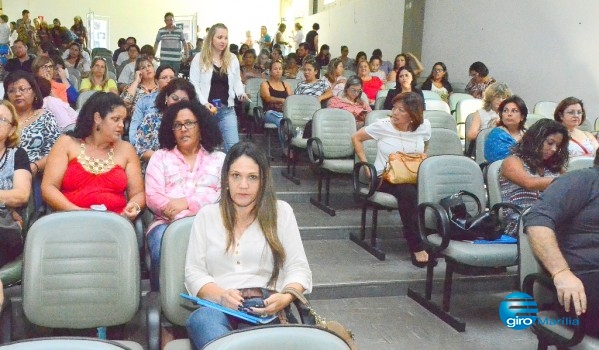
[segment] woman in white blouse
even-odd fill
[[[289,306],[294,297],[285,291],[291,287],[301,293],[312,291],[312,278],[293,211],[287,203],[276,200],[267,157],[254,143],[242,142],[232,147],[225,159],[221,176],[222,195],[219,203],[205,206],[199,211],[193,225],[187,253],[185,271],[185,286],[190,294],[214,302],[231,309],[239,309],[245,298],[256,297],[263,299],[264,308],[251,308],[252,313],[263,315],[278,315],[279,319],[286,318],[293,320],[293,316],[289,313]],[[202,307],[193,312],[187,321],[188,334],[197,349],[202,349],[205,344],[239,327],[243,321],[227,317],[223,312],[209,307]],[[260,295],[252,295],[257,289]]]

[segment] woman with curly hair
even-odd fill
[[[152,291],[158,290],[158,280],[160,256],[160,248],[163,234],[170,223],[174,220],[189,216],[194,216],[203,206],[218,202],[221,190],[220,175],[225,155],[214,149],[223,141],[218,128],[209,111],[196,101],[183,101],[166,108],[158,136],[160,149],[153,153],[146,171],[146,197],[148,206],[156,215],[155,220],[148,229],[147,240],[151,258],[150,280]],[[161,93],[178,86],[178,81],[188,82],[183,79],[175,79]]]
[[[569,157],[567,144],[569,140],[568,132],[566,128],[558,122],[548,119],[541,119],[533,125],[523,136],[521,141],[512,148],[512,154],[504,160],[501,167],[499,180],[501,191],[502,202],[512,203],[521,208],[525,209],[533,204],[540,197],[540,192],[546,189],[556,177],[563,173]],[[511,210],[506,210],[504,214],[507,220],[506,235],[516,235],[519,215]]]

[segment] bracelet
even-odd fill
[[[36,173],[39,172],[39,167],[36,162],[31,162],[31,163],[34,167],[35,165]]]
[[[568,267],[566,267],[552,274],[551,278],[553,279],[559,274],[565,271],[569,271],[571,269]]]
[[[137,202],[133,201],[129,201],[129,203],[131,203],[135,205],[137,210],[137,212],[140,212],[141,211],[141,207],[140,206]]]

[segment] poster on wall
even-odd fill
[[[197,35],[196,31],[197,21],[197,15],[192,15],[188,16],[175,16],[174,18],[175,24],[177,27],[182,29],[185,37],[186,42],[190,43],[195,46]]]
[[[110,39],[109,36],[109,16],[101,16],[94,13],[88,13],[87,15],[89,42],[90,49],[97,48],[109,48]]]

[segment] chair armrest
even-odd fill
[[[161,333],[160,326],[160,317],[161,311],[160,300],[160,296],[159,292],[151,292],[146,295],[147,305],[146,317],[147,327],[147,339],[149,350],[159,350],[161,341],[160,337]]]
[[[425,202],[418,205],[418,231],[423,242],[429,247],[431,247],[431,253],[435,254],[446,249],[450,242],[450,223],[448,215],[445,209],[437,203]],[[428,235],[426,234],[425,219],[427,209],[430,209],[433,213],[435,217],[435,225],[436,223],[435,232],[437,233],[443,238],[440,246],[433,249],[434,246],[428,241]]]
[[[253,115],[250,119],[254,124],[258,124],[259,123],[263,124],[264,122],[264,111],[262,107],[258,106],[257,106],[253,108]]]
[[[578,326],[572,328],[574,329],[571,339],[568,339],[554,332],[547,328],[542,327],[535,323],[532,327],[533,332],[538,335],[540,339],[548,340],[548,344],[555,345],[559,349],[572,347],[580,343],[585,336],[584,327],[582,320],[578,318],[576,314],[571,310],[568,314],[570,318],[578,320]],[[548,275],[541,273],[534,273],[526,276],[523,281],[522,288],[523,292],[532,296],[534,295],[534,288],[535,282],[539,283],[551,291],[555,296],[557,293],[553,281]]]
[[[0,344],[7,344],[11,342],[12,338],[12,303],[10,298],[5,298],[2,308],[0,317],[1,321],[0,330]]]
[[[311,163],[321,166],[324,160],[324,151],[323,147],[322,142],[318,137],[312,137],[307,140],[307,150],[309,159]]]
[[[376,176],[376,171],[375,167],[371,164],[366,162],[359,162],[354,165],[352,176],[354,195],[362,199],[366,199],[372,196],[376,191],[379,185],[379,180]],[[367,184],[368,192],[366,195],[362,194],[360,190],[363,183],[360,180],[360,172],[362,167],[367,167],[370,172],[369,182]]]

